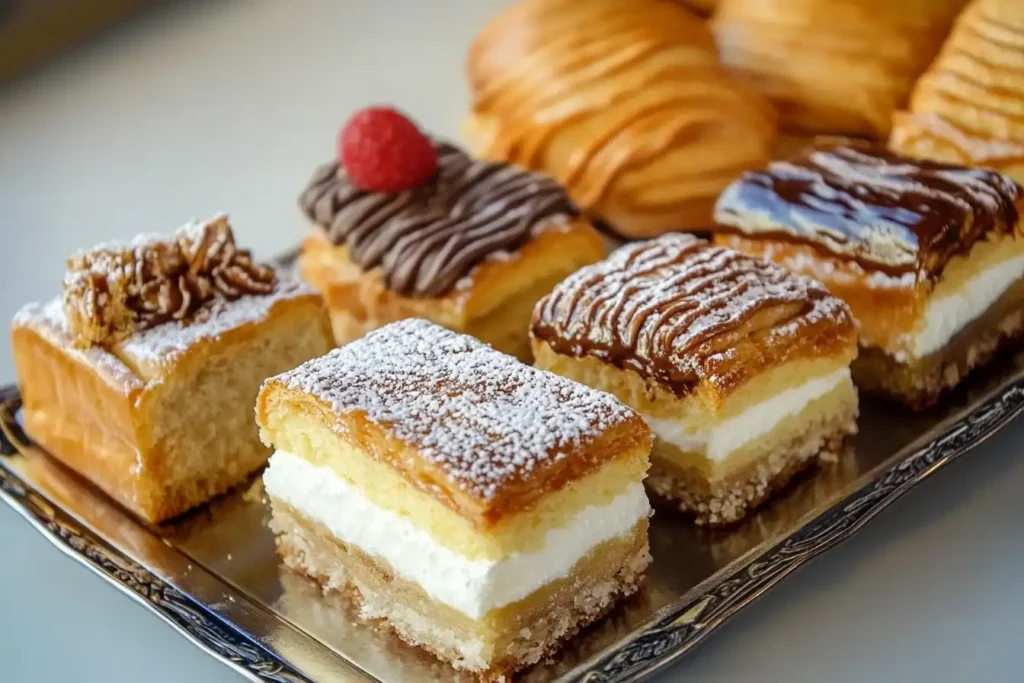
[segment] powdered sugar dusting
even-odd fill
[[[54,346],[63,350],[65,354],[101,371],[106,378],[116,384],[125,395],[144,386],[144,382],[128,367],[112,353],[102,347],[93,347],[83,350],[74,347],[70,327],[67,322],[61,297],[56,297],[45,303],[32,303],[25,306],[13,318],[13,326],[33,329]]]
[[[397,438],[415,447],[421,456],[439,465],[454,484],[474,495],[489,501],[505,486],[593,441],[612,426],[635,418],[635,414],[614,397],[526,365],[475,340],[420,319],[408,319],[380,329],[355,342],[271,380],[318,397],[340,413],[359,412]]]
[[[246,295],[234,300],[229,300],[219,297],[208,303],[202,318],[186,323],[173,321],[136,333],[122,342],[121,347],[124,353],[139,362],[150,364],[169,365],[181,354],[202,340],[215,339],[224,333],[240,326],[265,320],[271,310],[278,302],[310,295],[316,292],[287,270],[275,267],[276,282],[273,293]]]

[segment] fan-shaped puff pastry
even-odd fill
[[[914,82],[935,55],[964,0],[722,0],[711,23],[723,61],[739,70],[777,105],[784,127],[814,132],[839,132],[885,138],[889,131],[893,112],[904,105]]]
[[[896,113],[890,145],[895,151],[941,161],[992,167],[1024,183],[1024,3],[1019,0],[976,0],[962,13],[939,56],[914,88],[908,111]]]
[[[475,40],[469,53],[468,70],[473,96],[472,112],[465,126],[465,137],[484,158],[507,160],[555,175],[568,189],[571,197],[585,210],[598,216],[623,236],[641,238],[669,231],[710,227],[714,199],[733,177],[769,158],[775,135],[775,114],[765,100],[732,77],[718,61],[710,32],[699,19],[678,3],[655,0],[587,0],[522,0],[492,21]]]

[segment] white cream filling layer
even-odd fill
[[[605,541],[625,534],[651,511],[642,483],[634,482],[604,507],[591,506],[580,511],[566,526],[547,531],[543,548],[532,553],[519,553],[497,560],[467,558],[438,543],[425,531],[416,526],[405,517],[379,507],[328,467],[319,467],[292,453],[278,450],[271,458],[263,479],[268,494],[285,502],[306,517],[323,524],[339,539],[387,562],[394,572],[420,585],[427,594],[474,619],[480,619],[491,610],[520,600],[547,584],[568,575],[574,565],[594,547]]]
[[[827,375],[814,378],[798,386],[786,390],[748,408],[740,414],[713,425],[702,425],[695,428],[675,420],[644,417],[651,428],[660,439],[676,446],[686,452],[702,453],[710,460],[718,462],[727,458],[730,454],[757,438],[769,432],[784,419],[799,412],[809,403],[827,394],[842,382],[850,381],[849,367],[843,367]]]
[[[924,312],[924,326],[914,337],[912,346],[915,357],[920,358],[928,355],[945,346],[956,333],[991,307],[999,298],[1006,291],[1024,275],[1024,256],[1018,256],[1001,262],[975,275],[955,292],[940,298],[932,298]]]

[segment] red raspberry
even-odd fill
[[[432,141],[420,132],[416,125],[398,111],[387,107],[371,107],[359,111],[350,118],[341,129],[338,139],[339,157],[351,182],[361,189],[369,191],[396,192],[421,185],[433,177],[437,169],[437,152]]]

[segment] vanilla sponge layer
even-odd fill
[[[376,459],[320,422],[295,417],[287,419],[285,427],[263,431],[263,440],[278,449],[298,456],[315,466],[326,468],[343,482],[356,489],[377,507],[394,513],[428,534],[438,544],[462,556],[473,559],[500,559],[515,553],[530,552],[541,548],[546,530],[564,526],[584,508],[605,505],[621,494],[632,484],[642,481],[649,464],[647,452],[643,448],[624,453],[588,475],[567,483],[563,487],[544,496],[531,508],[506,515],[490,528],[482,529],[410,482],[392,466]]]
[[[513,553],[501,559],[471,559],[437,542],[430,534],[399,513],[379,507],[356,487],[342,478],[329,467],[315,465],[303,458],[285,451],[276,451],[264,476],[264,485],[269,496],[287,504],[307,518],[323,525],[341,542],[382,560],[397,574],[421,587],[428,595],[473,619],[480,619],[492,610],[522,599],[551,582],[566,576],[577,562],[601,543],[628,533],[637,523],[649,515],[650,509],[642,483],[628,483],[623,491],[604,504],[585,506],[562,526],[541,532],[541,547],[531,552]]]

